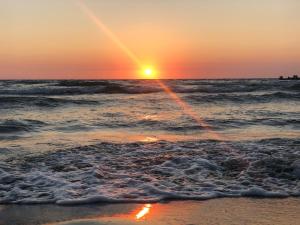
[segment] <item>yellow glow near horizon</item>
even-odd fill
[[[145,69],[144,73],[146,74],[144,75],[151,76],[153,72],[152,69],[148,68],[146,69]]]
[[[145,67],[142,71],[143,78],[150,79],[155,79],[156,77],[156,71],[150,67]]]

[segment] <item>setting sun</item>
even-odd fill
[[[145,75],[150,76],[151,76],[153,72],[152,69],[148,68],[144,70]]]
[[[143,77],[147,79],[152,79],[156,78],[156,71],[150,67],[147,67],[143,69],[142,72]]]

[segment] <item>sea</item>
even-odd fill
[[[52,203],[62,205],[71,205],[93,203],[145,202],[149,203],[161,201],[194,199],[199,200],[228,197],[279,197],[300,196],[300,82],[291,80],[263,79],[241,80],[6,80],[0,81],[0,204],[25,204]]]

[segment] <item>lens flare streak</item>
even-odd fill
[[[118,37],[102,22],[88,6],[82,0],[78,0],[78,4],[79,6],[82,10],[97,26],[101,30],[120,48],[123,52],[127,54],[130,59],[138,65],[140,66],[142,65],[140,61],[136,55],[129,49],[127,47],[124,43],[122,43]]]
[[[180,106],[183,111],[197,122],[200,126],[208,131],[213,138],[217,140],[221,140],[222,139],[219,134],[216,133],[212,131],[212,127],[199,116],[192,108],[192,107],[185,102],[175,93],[166,85],[160,80],[157,80],[158,83],[163,90]]]
[[[175,93],[163,82],[157,78],[158,85],[180,106],[184,113],[188,115],[196,121],[202,128],[206,130],[211,137],[216,140],[222,141],[223,139],[220,134],[216,133],[209,124],[202,119],[193,109],[189,104],[184,101]],[[120,40],[94,13],[84,2],[83,0],[77,0],[80,7],[97,26],[101,30],[120,48],[123,52],[127,54],[130,59],[134,62],[141,68],[143,68],[143,65],[137,56],[124,44]],[[223,144],[227,147],[224,148],[232,152],[234,150],[225,143]],[[153,73],[153,71],[144,71],[145,74]]]

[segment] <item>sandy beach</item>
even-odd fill
[[[51,205],[2,205],[0,211],[1,225],[105,225],[130,225],[128,224],[155,225],[197,225],[220,224],[224,225],[256,224],[265,225],[269,224],[278,225],[293,225],[299,224],[300,218],[299,210],[300,198],[272,199],[240,198],[232,199],[228,198],[203,201],[177,201],[153,204],[108,204],[88,205],[74,206],[70,207]]]

